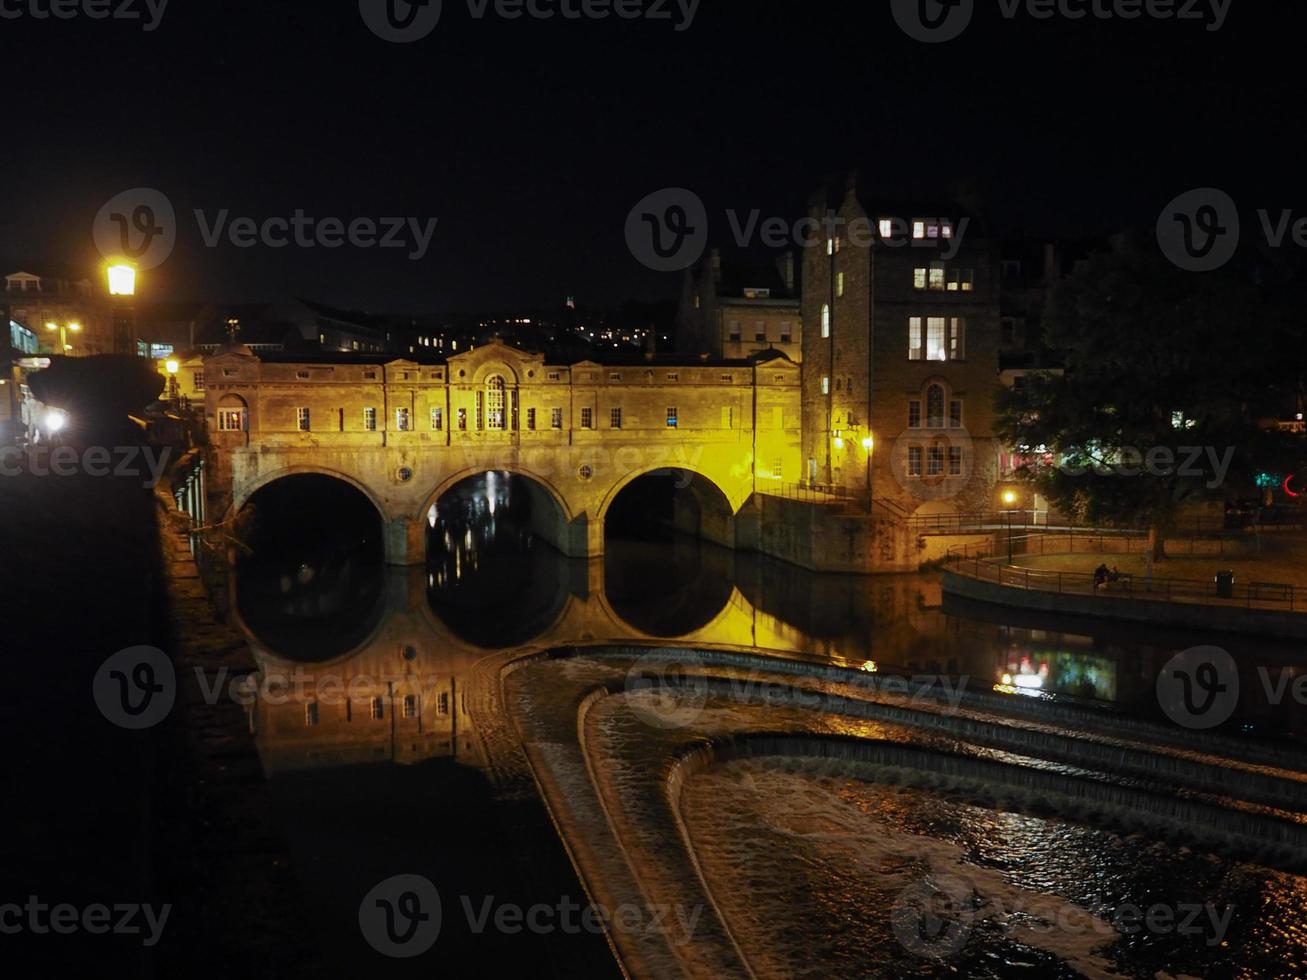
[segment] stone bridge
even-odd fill
[[[221,519],[235,514],[264,487],[296,474],[321,474],[349,483],[372,502],[384,524],[387,562],[406,566],[425,562],[427,521],[437,500],[465,479],[490,471],[516,473],[530,486],[534,531],[567,556],[591,558],[604,554],[604,521],[617,496],[631,483],[650,474],[672,474],[689,494],[678,495],[676,526],[728,547],[756,547],[757,520],[736,520],[755,494],[800,480],[800,367],[774,350],[744,360],[670,359],[648,355],[564,364],[496,342],[449,358],[394,359],[379,355],[256,354],[238,344],[204,360],[206,422],[211,442],[210,513]]]

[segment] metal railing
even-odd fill
[[[905,520],[910,528],[920,533],[936,532],[941,533],[1005,529],[1010,526],[1020,529],[1038,528],[1053,530],[1090,530],[1107,533],[1132,533],[1145,532],[1147,527],[1127,524],[1108,528],[1084,522],[1049,516],[1046,511],[1015,510],[1007,511],[912,516]],[[1238,530],[1243,526],[1218,517],[1195,516],[1180,521],[1167,533],[1178,536],[1193,533],[1209,533],[1233,530]],[[1263,524],[1263,526],[1290,527],[1292,523]]]
[[[1071,572],[1030,568],[1006,564],[1003,560],[980,554],[981,549],[994,547],[987,544],[975,547],[975,555],[951,554],[945,563],[948,570],[977,580],[1011,588],[1060,594],[1090,596],[1106,601],[1134,598],[1178,602],[1198,602],[1250,608],[1268,608],[1297,612],[1300,605],[1307,612],[1307,591],[1291,584],[1254,582],[1243,585],[1235,583],[1223,586],[1214,581],[1148,577],[1124,574],[1101,581],[1091,572]]]

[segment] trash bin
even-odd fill
[[[1229,570],[1221,570],[1216,573],[1215,578],[1217,597],[1232,598],[1234,593],[1234,586],[1235,576],[1233,571]]]

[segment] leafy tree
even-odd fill
[[[1107,251],[1094,255],[1054,288],[1045,317],[1045,342],[1063,354],[1065,371],[1027,375],[1020,387],[1002,390],[998,396],[999,434],[1034,459],[1021,473],[1061,510],[1091,522],[1149,527],[1153,559],[1163,559],[1165,541],[1186,501],[1226,497],[1264,467],[1295,467],[1302,459],[1302,442],[1260,426],[1259,419],[1279,416],[1301,382],[1299,329],[1271,288],[1247,267],[1229,267],[1220,273],[1190,274],[1170,265],[1153,242],[1122,236]],[[1190,447],[1202,449],[1196,460]]]

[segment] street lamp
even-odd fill
[[[1014,559],[1013,536],[1013,519],[1014,509],[1019,499],[1016,492],[1009,489],[1003,493],[1002,500],[1006,508],[1008,531],[1008,565],[1012,564]]]
[[[115,264],[107,267],[107,273],[110,296],[132,297],[136,294],[136,270],[133,266],[126,264]]]
[[[133,303],[137,287],[137,268],[126,260],[114,260],[106,266],[106,273],[109,293],[113,309],[113,339],[115,354],[136,354],[135,312]]]
[[[179,392],[177,376],[180,368],[180,362],[175,358],[170,358],[166,361],[165,365],[168,376],[168,387],[170,404],[175,408],[179,400]]]
[[[60,335],[60,353],[66,353],[72,350],[72,346],[67,341],[67,335],[69,332],[76,333],[81,331],[80,324],[74,322],[65,324],[59,324],[52,322],[47,322],[46,327],[48,331],[58,331]]]
[[[874,444],[874,439],[869,433],[862,441],[862,446],[867,454],[866,467],[867,511],[870,516],[873,512],[874,505],[873,498],[873,477],[872,468]]]

